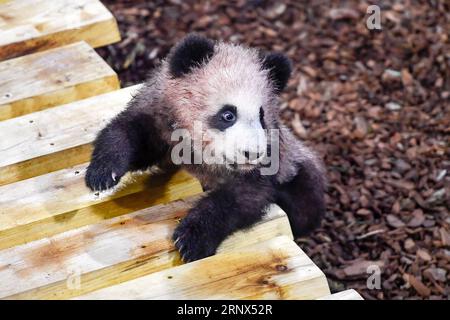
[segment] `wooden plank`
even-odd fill
[[[0,297],[11,295],[9,299],[66,299],[83,294],[181,264],[180,258],[171,241],[172,234],[179,220],[198,198],[198,196],[164,205],[148,208],[128,215],[115,218],[95,225],[91,225],[20,246],[0,251],[0,272],[0,277],[3,281],[0,290]],[[226,239],[217,252],[225,252],[273,238],[280,235],[287,235],[292,239],[289,223],[286,215],[280,208],[274,205],[262,221],[248,230],[238,232]],[[80,276],[74,282],[74,275]],[[74,285],[77,280],[80,286]]]
[[[256,244],[155,273],[106,288],[78,297],[78,299],[313,299],[329,294],[329,289],[324,275],[294,242],[287,237],[282,236]]]
[[[93,48],[120,41],[120,36],[116,21],[112,15],[99,0],[60,0],[56,1],[46,0],[11,0],[0,2],[0,60],[7,59],[30,53],[58,47],[79,41],[84,40]]]
[[[0,122],[0,155],[0,186],[65,168],[69,165],[74,165],[89,161],[91,150],[90,144],[94,139],[99,130],[118,113],[123,110],[140,85],[134,86],[60,106]]]
[[[63,104],[119,89],[120,85],[116,74],[102,58],[85,42],[79,42],[74,44],[5,61],[0,62],[0,121]]]
[[[364,300],[358,292],[353,289],[348,289],[350,290],[347,290],[329,295],[316,299],[318,300]]]
[[[0,187],[0,249],[6,248],[59,233],[65,231],[161,203],[165,203],[202,192],[202,188],[197,180],[184,171],[179,171],[172,174],[160,175],[153,175],[149,178],[148,174],[133,176],[133,182],[123,188],[124,182],[119,185],[115,193],[108,193],[98,196],[90,192],[85,185],[84,178],[87,163],[70,168],[65,169]]]

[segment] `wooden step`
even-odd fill
[[[329,295],[316,299],[318,300],[364,300],[358,292],[353,289],[348,289],[350,290],[347,290]]]
[[[152,175],[149,179],[149,174],[135,175],[132,182],[128,185],[116,188],[117,192],[98,195],[93,193],[85,186],[84,177],[87,164],[84,164],[57,171],[44,175],[6,185],[0,187],[0,249],[9,247],[45,237],[110,218],[162,203],[167,203],[174,200],[201,193],[202,189],[198,181],[184,171],[179,171],[172,174],[160,175]]]
[[[0,297],[10,296],[9,299],[65,299],[88,293],[93,291],[178,265],[182,263],[171,239],[174,229],[179,221],[198,198],[198,196],[182,201],[181,200],[165,205],[156,206],[123,216],[16,247],[0,251],[0,260],[6,267],[0,267],[0,279],[4,279],[0,288]],[[289,223],[286,215],[280,208],[274,205],[262,221],[245,232],[238,232],[226,239],[219,249],[219,252],[227,252],[245,246],[267,240],[280,235],[287,235],[292,239]]]
[[[0,5],[0,60],[7,59],[30,53],[61,46],[83,40],[87,42],[91,47],[97,47],[120,41],[120,36],[116,21],[112,15],[99,0],[60,0],[56,1],[46,0],[1,0]]]
[[[283,236],[220,254],[204,259],[155,273],[113,286],[98,290],[88,294],[78,297],[78,299],[314,299],[329,294],[329,289],[324,274],[290,238]]]
[[[100,129],[110,120],[124,108],[140,85],[126,88],[75,102],[0,122],[0,155],[0,186],[40,175],[57,170],[70,167],[90,160],[91,150],[91,144]]]
[[[37,111],[119,89],[120,85],[116,74],[100,56],[85,42],[79,42],[66,46],[13,59],[0,62],[0,121]]]

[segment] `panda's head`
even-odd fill
[[[267,129],[278,129],[278,114],[277,97],[286,85],[291,73],[291,63],[285,55],[278,53],[262,53],[257,50],[233,44],[213,41],[197,35],[189,35],[174,47],[163,64],[167,79],[164,92],[169,104],[173,107],[176,119],[176,128],[186,129],[194,136],[199,137],[198,132],[194,132],[195,123],[200,123],[204,141],[202,146],[212,149],[216,159],[223,159],[229,164],[233,164],[229,168],[246,171],[257,167],[268,153],[267,147],[268,143]]]

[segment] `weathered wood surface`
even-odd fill
[[[84,177],[87,163],[70,168],[61,170],[44,175],[6,185],[0,187],[0,249],[6,248],[48,236],[113,217],[135,211],[146,207],[179,199],[202,192],[202,188],[197,180],[184,171],[179,171],[171,175],[153,175],[149,178],[147,173],[134,178],[132,183],[114,193],[97,196],[85,186]]]
[[[98,224],[88,226],[12,248],[0,251],[0,278],[4,280],[0,289],[0,297],[10,296],[9,299],[65,299],[88,293],[93,291],[178,265],[182,263],[171,239],[175,227],[199,196],[195,196],[183,201],[181,200],[168,204],[149,208],[127,215],[111,219]],[[262,221],[246,231],[237,232],[224,241],[217,252],[226,252],[267,240],[280,235],[285,235],[292,239],[289,223],[285,213],[274,205]]]
[[[63,104],[119,89],[120,85],[116,74],[102,58],[84,41],[58,48],[0,62],[0,121]]]
[[[294,242],[287,237],[281,236],[263,242],[216,255],[208,258],[148,275],[78,297],[78,299],[314,299],[329,294],[329,289],[324,275]]]
[[[116,21],[112,15],[99,0],[60,0],[56,1],[46,0],[1,0],[0,5],[0,60],[6,59],[61,46],[83,40],[87,42],[91,47],[97,47],[120,41],[120,36]]]
[[[353,289],[348,289],[350,290],[347,290],[329,295],[316,299],[318,300],[364,300],[358,292]]]
[[[91,150],[90,145],[98,132],[109,121],[124,108],[140,85],[130,87],[45,110],[0,122],[0,155],[0,186],[17,181],[26,179],[89,161]]]

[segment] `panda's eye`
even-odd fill
[[[217,129],[221,131],[223,131],[232,126],[236,123],[237,119],[237,110],[236,106],[229,104],[225,104],[218,112],[213,115],[209,117],[209,121],[208,121],[211,128]]]
[[[236,116],[232,111],[228,110],[222,113],[222,119],[227,122],[234,122],[236,120]]]

